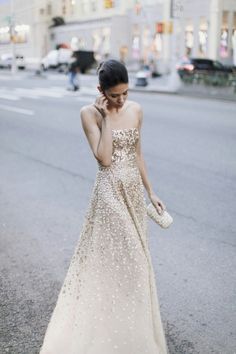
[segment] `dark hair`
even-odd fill
[[[97,69],[98,79],[99,77],[99,83],[101,87],[102,90],[106,90],[121,83],[128,83],[129,79],[128,78],[128,73],[126,68],[125,65],[118,61],[113,59],[109,59],[100,63]]]

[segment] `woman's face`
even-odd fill
[[[121,108],[124,104],[128,96],[128,84],[122,83],[108,89],[104,91],[104,93],[107,98],[110,105],[116,108]]]

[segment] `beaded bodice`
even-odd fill
[[[112,131],[113,145],[112,158],[112,162],[111,167],[118,164],[119,166],[121,162],[127,162],[134,163],[136,160],[136,147],[139,137],[139,132],[137,128],[129,128],[125,129],[113,129]],[[103,167],[99,162],[99,167],[103,169]]]
[[[112,130],[112,162],[109,167],[100,165],[96,177],[92,194],[82,228],[78,245],[75,250],[54,311],[45,338],[40,354],[102,354],[167,354],[165,339],[160,316],[158,298],[156,293],[155,278],[148,242],[147,231],[147,215],[144,189],[136,155],[139,132],[137,128]]]

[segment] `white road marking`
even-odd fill
[[[32,91],[41,96],[57,98],[62,98],[63,96],[63,94],[59,93],[54,91],[54,92],[52,91],[48,88],[33,88],[33,90]]]
[[[19,76],[14,76],[16,75],[12,76],[6,76],[3,74],[4,75],[0,75],[0,80],[3,81],[8,81],[19,80],[22,78]]]
[[[58,80],[67,82],[68,78],[67,79],[67,75],[64,75],[60,76],[62,75],[52,74],[47,74],[46,72],[47,79],[50,80]]]
[[[78,91],[68,91],[66,87],[60,86],[52,86],[50,87],[44,87],[46,88],[40,87],[29,88],[17,87],[12,89],[4,87],[0,88],[0,98],[7,100],[14,101],[20,100],[22,97],[32,99],[39,99],[45,97],[59,99],[57,98],[69,97],[81,101],[88,102],[93,101],[97,93],[96,89],[93,87],[84,86]]]
[[[49,88],[55,92],[59,92],[65,95],[65,94],[68,95],[72,96],[76,95],[85,94],[91,95],[93,96],[98,94],[98,92],[96,88],[95,87],[83,86],[77,91],[71,91],[66,88],[67,87],[57,86],[52,86]]]
[[[19,97],[17,96],[13,96],[15,95],[10,92],[5,90],[0,89],[0,98],[9,100],[14,101],[19,100]]]
[[[37,93],[30,89],[29,91],[29,89],[21,88],[16,88],[14,92],[21,97],[28,97],[34,99],[39,99],[40,97]]]
[[[97,91],[96,87],[82,86],[80,91],[82,92],[80,93],[94,95],[98,95],[98,89]]]
[[[24,109],[19,107],[15,107],[6,105],[0,104],[0,109],[10,111],[17,113],[28,115],[32,115],[31,116],[35,114],[36,113],[32,110]]]
[[[76,96],[78,95],[78,91],[72,91],[67,89],[66,87],[53,86],[49,88],[51,89],[49,90],[52,90],[54,92],[59,93],[64,96]]]
[[[81,96],[79,96],[75,98],[75,100],[83,102],[88,102],[92,103],[94,101],[94,97],[90,96],[92,97],[88,97],[84,96],[85,97]]]

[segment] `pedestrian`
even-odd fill
[[[128,75],[126,67],[117,60],[107,60],[100,64],[98,71],[99,82],[97,86],[100,94],[94,103],[81,108],[81,122],[90,147],[99,165],[90,201],[78,242],[45,335],[40,354],[164,354],[168,353],[160,312],[153,269],[147,237],[147,219],[144,186],[158,214],[162,215],[166,207],[155,193],[150,183],[141,149],[142,108],[139,104],[128,99]]]
[[[78,78],[79,66],[79,61],[76,55],[73,53],[72,55],[71,62],[70,62],[68,70],[69,84],[68,90],[76,91],[79,90]]]

